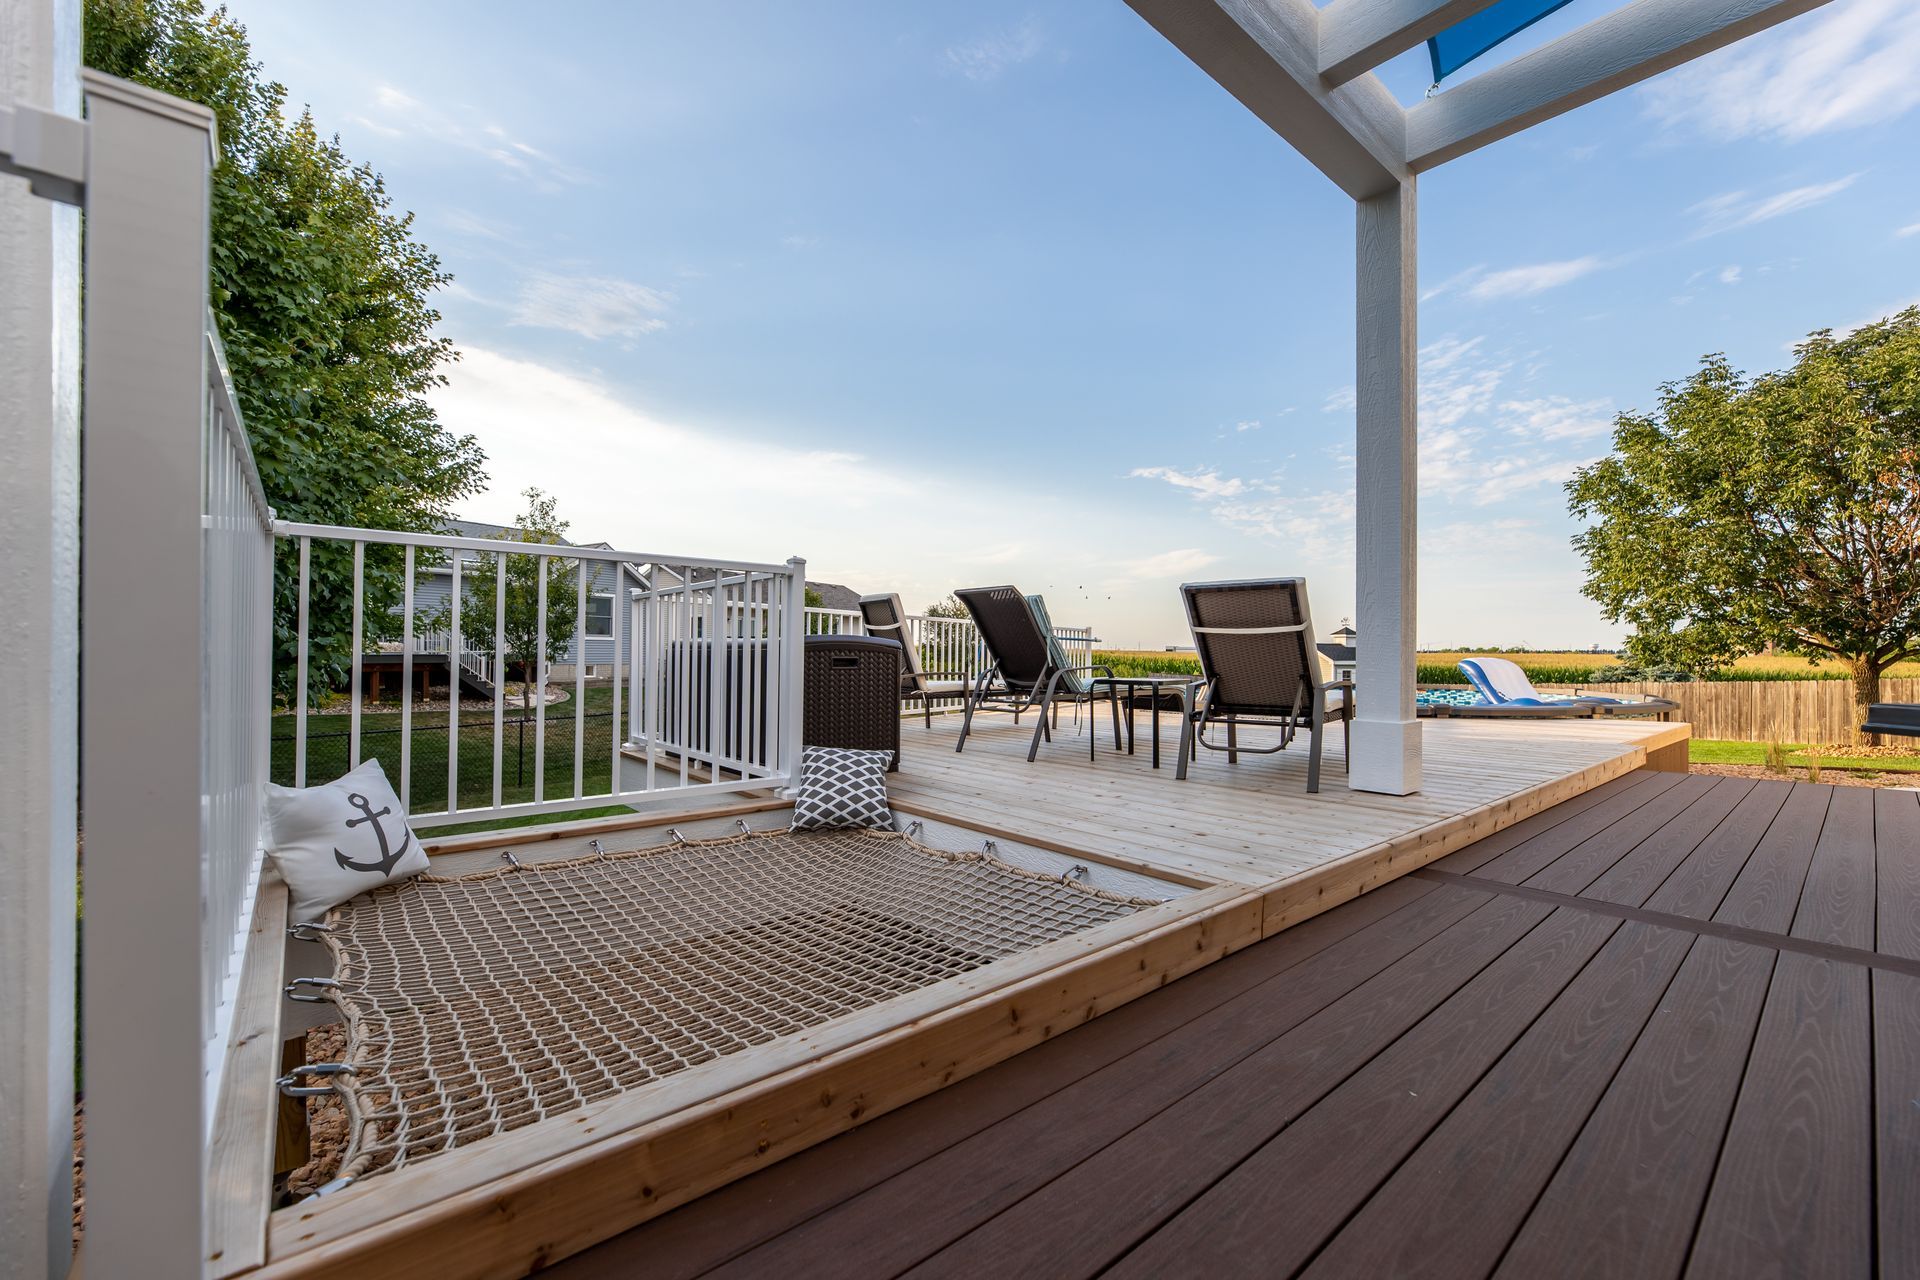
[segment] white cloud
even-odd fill
[[[773,423],[756,436],[658,416],[602,380],[501,353],[461,338],[463,359],[449,368],[449,383],[428,395],[440,419],[455,431],[473,434],[487,453],[492,488],[463,504],[463,513],[482,520],[510,520],[527,485],[554,493],[577,538],[608,541],[621,550],[670,558],[712,556],[771,563],[806,556],[811,577],[870,591],[897,591],[915,608],[971,583],[1012,581],[1030,591],[1048,591],[1057,621],[1164,641],[1184,634],[1176,599],[1164,583],[1130,578],[1107,601],[1073,589],[1122,563],[1176,560],[1166,549],[1205,543],[1168,534],[1164,523],[1143,517],[1088,543],[1085,532],[1112,514],[1069,493],[954,479],[970,495],[964,503],[926,503],[924,483],[886,457],[783,443],[794,435]],[[1018,539],[981,539],[981,530],[1018,529]],[[835,495],[829,504],[808,500],[819,493]]]
[[[1451,275],[1420,294],[1420,302],[1429,301],[1459,289],[1478,278],[1486,269],[1485,264],[1477,264]]]
[[[455,208],[447,210],[438,217],[439,224],[456,233],[505,243],[514,240],[514,230],[509,224],[462,209]]]
[[[1484,301],[1504,298],[1531,296],[1571,282],[1602,268],[1606,264],[1602,259],[1590,255],[1570,260],[1533,264],[1488,273],[1476,280],[1466,291],[1469,297]]]
[[[1725,267],[1718,274],[1718,280],[1724,285],[1736,285],[1742,280],[1742,269],[1738,264]]]
[[[1902,238],[1920,235],[1920,221],[1912,224],[1896,229],[1895,236]]]
[[[478,154],[513,175],[549,191],[588,182],[587,174],[517,137],[497,123],[485,119],[479,108],[461,106],[459,114],[428,104],[391,85],[377,85],[368,112],[349,118],[355,123],[390,139],[412,137]]]
[[[1695,239],[1750,226],[1817,206],[1849,188],[1863,175],[1860,171],[1831,181],[1805,185],[1770,195],[1759,196],[1744,190],[1723,193],[1699,202],[1685,210],[1701,221]]]
[[[1329,393],[1323,402],[1322,411],[1329,413],[1352,413],[1357,406],[1356,387],[1348,385]]]
[[[1507,362],[1483,363],[1477,358],[1485,337],[1462,340],[1447,336],[1423,347],[1419,350],[1419,413],[1422,429],[1454,427],[1470,416],[1484,411],[1493,401],[1501,381],[1511,366]]]
[[[609,338],[632,339],[665,329],[672,295],[621,279],[536,271],[525,276],[512,309],[511,324],[571,332],[596,341]]]
[[[971,80],[984,81],[995,79],[1011,67],[1031,60],[1043,50],[1045,43],[1038,21],[1029,18],[1014,27],[990,34],[974,40],[948,46],[943,53],[948,67]]]
[[[1581,440],[1607,436],[1613,428],[1613,403],[1605,398],[1578,402],[1558,394],[1534,399],[1505,401],[1500,407],[1505,417],[1504,425],[1509,434],[1520,439],[1543,441]]]
[[[1920,7],[1909,0],[1839,0],[1824,11],[1724,49],[1652,82],[1641,91],[1647,114],[1671,128],[1691,130],[1719,140],[1755,137],[1797,140],[1830,131],[1892,120],[1920,104]]]
[[[1137,467],[1129,473],[1132,478],[1160,479],[1203,500],[1237,496],[1247,491],[1248,483],[1238,478],[1222,478],[1215,469],[1185,471],[1163,466]]]
[[[1246,420],[1240,421],[1235,424],[1235,429],[1237,433],[1244,433],[1261,429],[1262,423],[1256,419],[1254,420]]]
[[[1219,561],[1220,557],[1197,548],[1185,548],[1167,551],[1138,560],[1129,566],[1130,575],[1144,579],[1170,579],[1193,573]]]

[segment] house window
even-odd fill
[[[590,637],[611,637],[613,633],[613,597],[609,594],[594,594],[589,596],[587,612],[585,620],[585,634]]]

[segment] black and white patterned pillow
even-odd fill
[[[886,789],[886,771],[893,754],[889,751],[817,746],[802,748],[800,783],[794,805],[791,829],[796,831],[859,828],[892,828],[892,817]]]

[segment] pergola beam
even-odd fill
[[[1424,171],[1824,5],[1828,0],[1639,0],[1422,103],[1406,111],[1406,161],[1414,171]]]
[[[1320,13],[1306,0],[1128,0],[1132,9],[1356,201],[1397,189],[1409,172],[1404,162],[1405,112],[1377,77],[1365,76],[1338,88],[1324,84],[1320,74]]]
[[[1491,6],[1496,0],[1334,0],[1320,11],[1319,71],[1327,86],[1343,85],[1455,24]]]

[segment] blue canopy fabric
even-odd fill
[[[1427,41],[1435,84],[1529,26],[1568,4],[1572,0],[1499,0],[1487,8],[1441,32]]]

